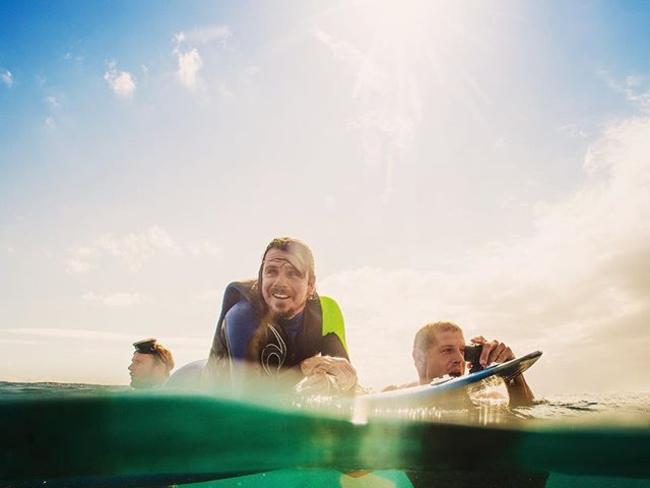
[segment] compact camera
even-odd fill
[[[466,345],[464,352],[464,361],[471,363],[471,368],[469,372],[472,373],[485,369],[480,365],[479,360],[482,352],[483,344],[473,344],[471,345]]]

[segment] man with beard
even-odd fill
[[[331,298],[318,295],[315,290],[316,281],[313,256],[308,246],[297,239],[285,237],[273,239],[265,250],[256,280],[231,283],[226,289],[213,343],[205,370],[209,377],[219,382],[225,376],[231,379],[250,377],[250,371],[254,371],[254,375],[291,377],[292,384],[307,376],[329,377],[340,391],[349,391],[356,383],[356,374],[349,361],[342,314],[336,302]],[[246,370],[244,376],[233,373]]]

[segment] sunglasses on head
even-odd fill
[[[143,354],[155,354],[157,351],[156,347],[157,345],[156,339],[151,338],[147,339],[133,343],[133,345],[135,348],[135,352]]]

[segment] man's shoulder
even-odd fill
[[[249,318],[254,316],[256,310],[254,306],[248,301],[243,299],[236,302],[230,307],[226,313],[226,317],[228,320],[232,320],[232,318]]]
[[[236,292],[243,294],[247,294],[251,293],[254,289],[256,284],[256,280],[242,280],[238,281],[232,281],[227,285],[224,293],[226,294]]]
[[[223,296],[223,304],[222,311],[224,314],[232,307],[236,304],[241,301],[249,302],[252,306],[256,306],[256,300],[257,296],[255,288],[256,280],[248,280],[246,281],[233,281],[226,286]]]

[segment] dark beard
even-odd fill
[[[276,313],[270,313],[272,321],[276,322],[280,320],[290,320],[295,317],[299,314],[298,312],[288,311],[284,312]]]

